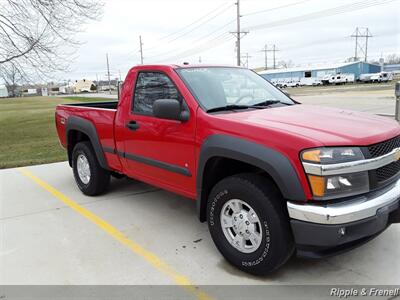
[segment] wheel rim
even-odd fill
[[[220,218],[222,230],[227,240],[234,248],[243,253],[251,253],[257,250],[260,246],[262,239],[262,231],[260,219],[253,208],[247,203],[239,199],[231,199],[225,203],[221,211]]]
[[[88,184],[90,180],[91,176],[90,167],[88,160],[85,155],[81,154],[77,157],[77,171],[80,179],[84,184]]]

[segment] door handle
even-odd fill
[[[130,130],[134,131],[138,129],[139,129],[140,126],[135,122],[137,121],[131,121],[127,123],[126,127]]]

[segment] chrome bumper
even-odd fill
[[[387,187],[382,190],[363,196],[356,197],[347,201],[339,203],[322,205],[308,204],[301,204],[290,202],[287,203],[288,211],[290,218],[303,221],[320,224],[342,224],[357,221],[375,216],[379,210],[385,210],[385,208],[400,200],[400,178],[396,182]]]

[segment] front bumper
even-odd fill
[[[314,258],[333,255],[356,247],[376,236],[384,230],[392,223],[400,222],[400,178],[397,181],[381,190],[362,196],[355,197],[339,203],[329,204],[302,204],[291,202],[287,204],[293,233],[297,248],[297,254],[300,256]]]

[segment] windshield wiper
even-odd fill
[[[254,108],[259,109],[263,108],[263,106],[259,105],[256,106],[252,105],[247,105],[229,104],[231,105],[222,106],[209,109],[206,111],[207,113],[214,112],[231,110],[242,109]]]
[[[265,100],[265,101],[257,103],[258,104],[253,104],[253,106],[259,106],[257,107],[264,106],[269,106],[275,104],[282,103],[280,104],[291,105],[288,103],[282,102],[279,100]]]

